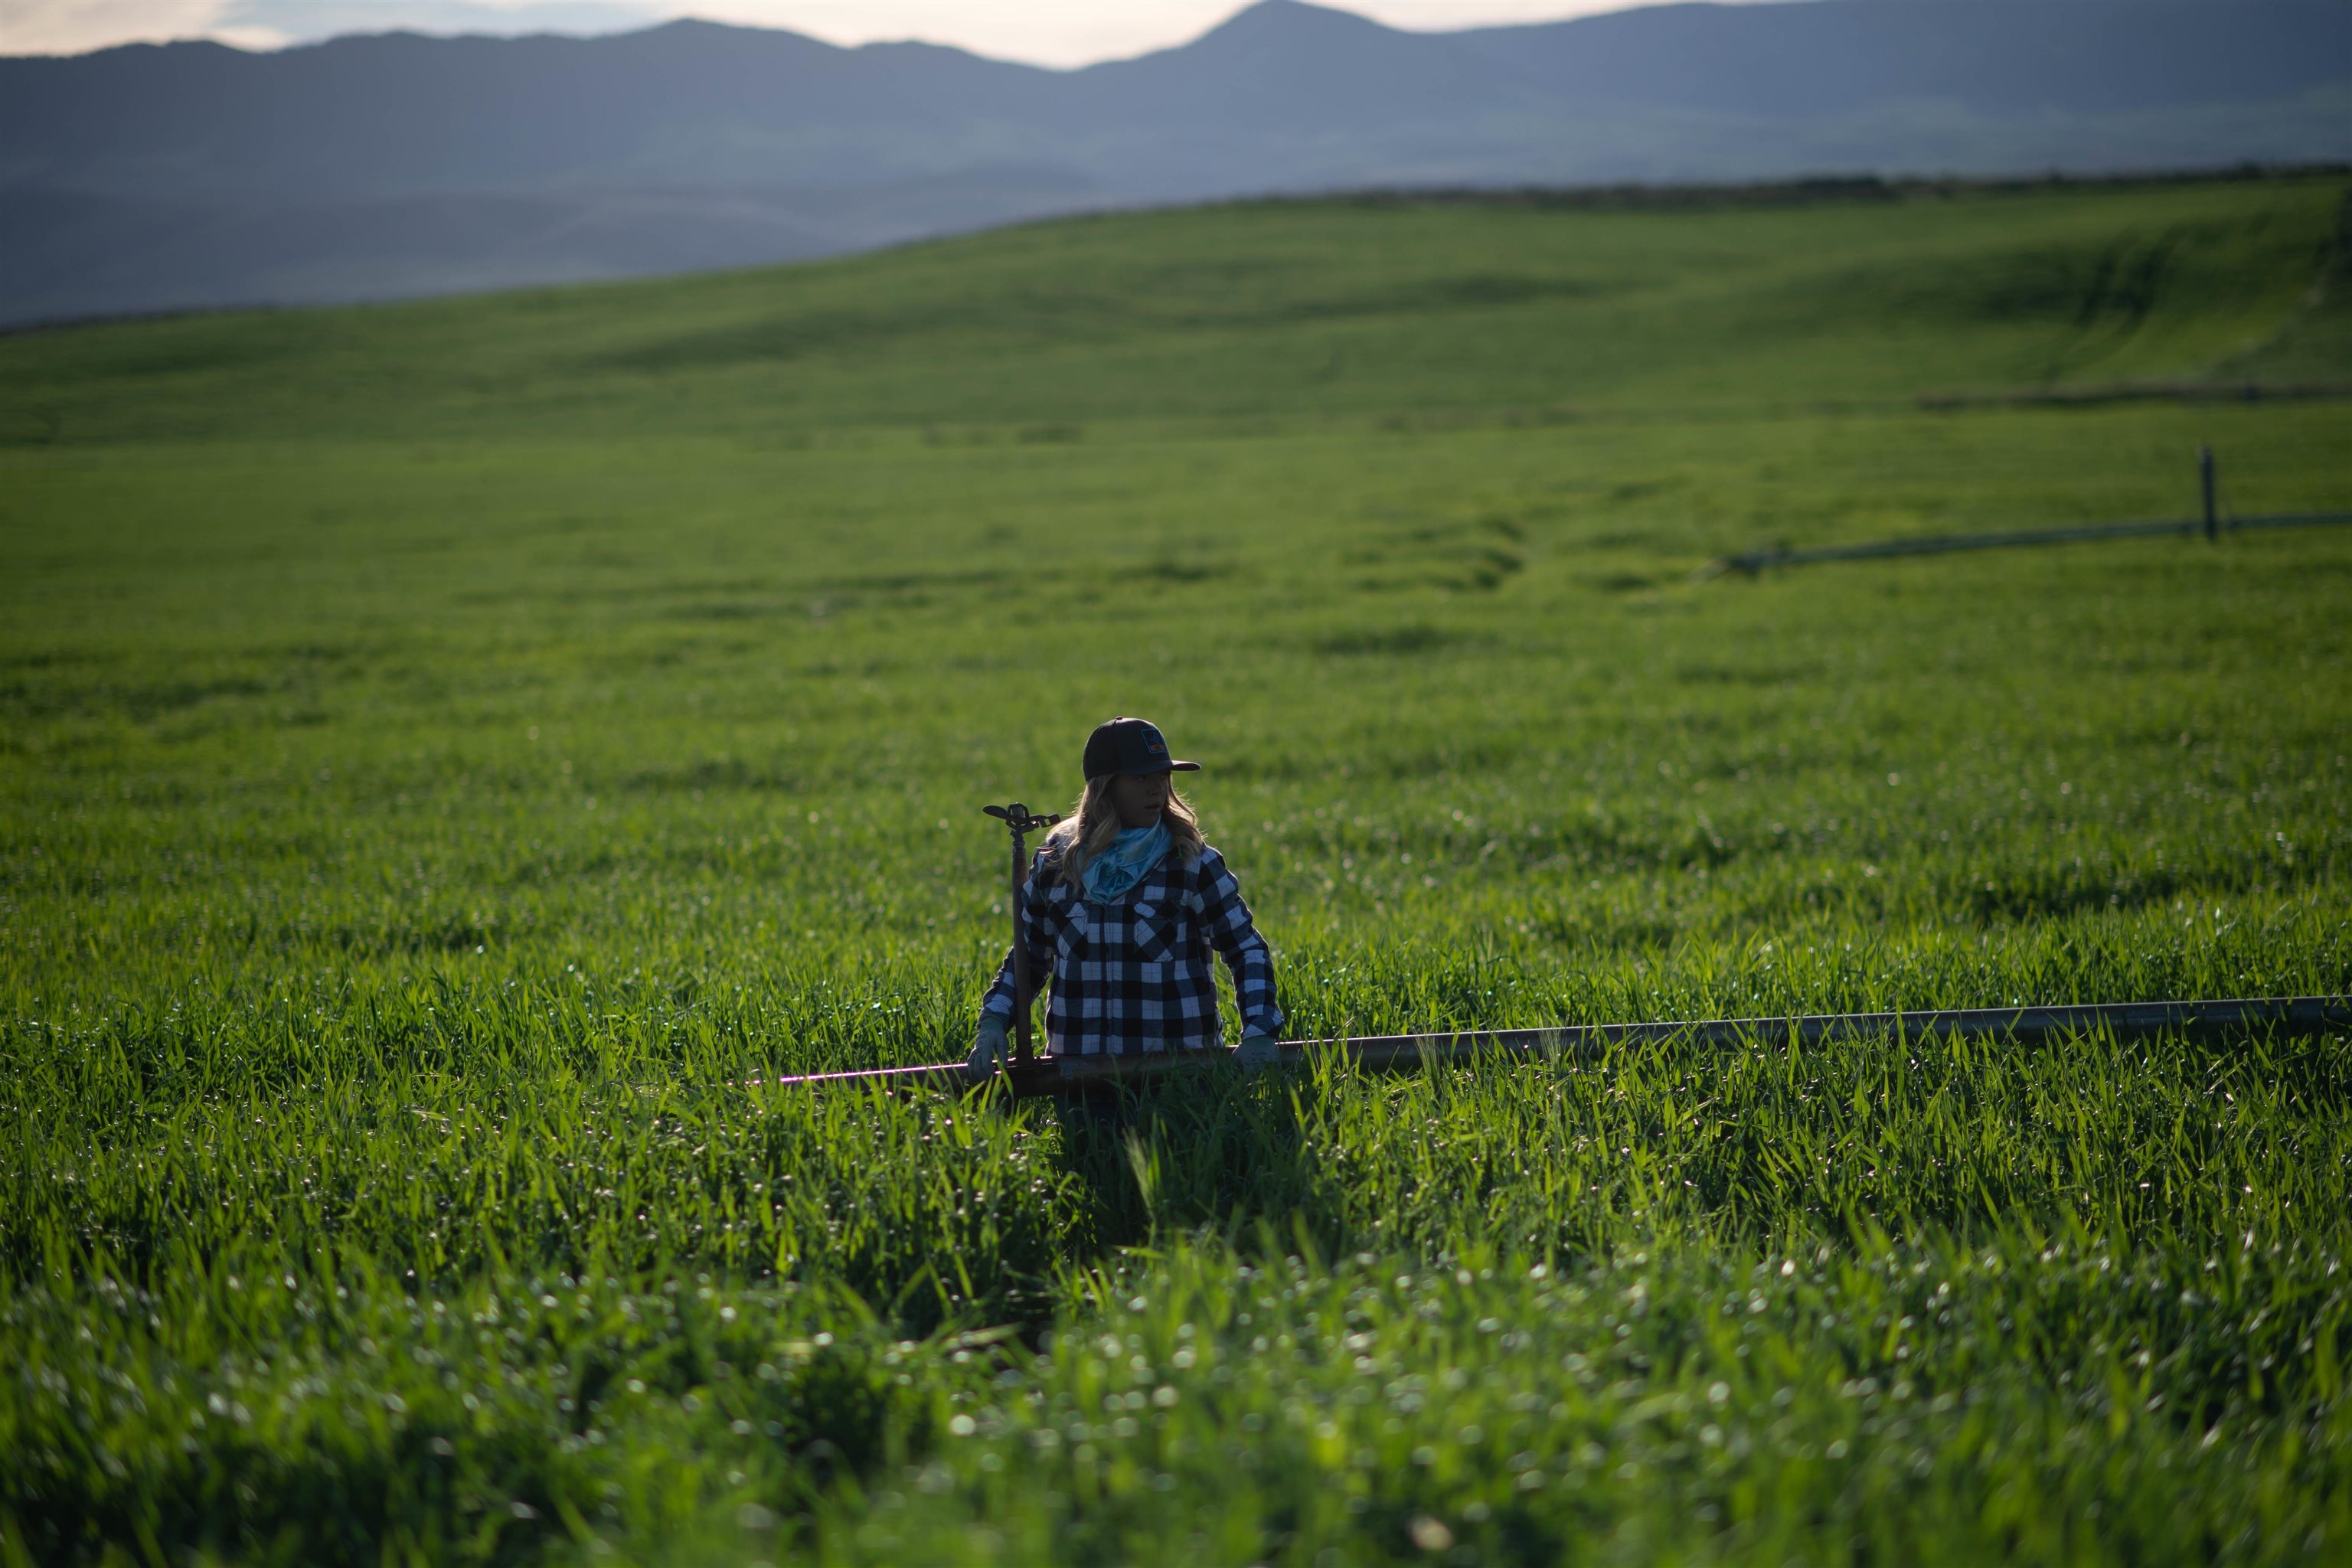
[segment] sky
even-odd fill
[[[0,0],[0,54],[78,53],[121,43],[206,37],[250,48],[269,48],[348,33],[402,29],[437,33],[603,33],[634,29],[682,15],[749,25],[788,28],[844,45],[905,37],[956,45],[981,54],[1055,67],[1076,66],[1181,44],[1244,8],[1244,0]],[[1644,0],[1324,0],[1394,26],[1424,31],[1555,19],[1641,4]]]

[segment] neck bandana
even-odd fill
[[[1123,830],[1112,845],[1086,863],[1082,874],[1085,895],[1092,902],[1107,904],[1120,899],[1148,874],[1169,850],[1171,839],[1163,819],[1148,827]]]

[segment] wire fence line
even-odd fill
[[[1711,564],[1704,575],[1714,576],[1731,571],[1752,576],[1767,569],[1841,561],[1937,554],[1970,551],[2063,543],[2116,538],[2207,534],[2207,525],[2197,518],[2092,524],[2053,529],[1918,538],[1800,550],[1773,549],[1732,555]],[[2217,525],[2216,535],[2245,531],[2352,524],[2352,510],[2235,517]]]
[[[2242,517],[2226,512],[2220,504],[2216,468],[2210,447],[2199,451],[2202,516],[2153,521],[2124,521],[2053,528],[1901,539],[1804,549],[1775,547],[1720,557],[1697,574],[1703,579],[1732,573],[1753,576],[1769,569],[1836,562],[1901,557],[2140,537],[2203,535],[2210,542],[2238,531],[2352,524],[2352,510],[2260,514]]]

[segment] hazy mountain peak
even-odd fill
[[[1260,0],[1189,43],[1161,53],[1216,58],[1247,54],[1288,53],[1302,49],[1359,47],[1379,39],[1404,39],[1410,37],[1358,14],[1296,0]]]
[[[1309,3],[1306,0],[1258,0],[1203,35],[1201,41],[1218,37],[1315,36],[1309,30],[1360,35],[1364,33],[1394,31],[1380,23],[1357,13]]]

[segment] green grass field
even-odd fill
[[[778,1091],[778,1072],[961,1057],[1003,935],[997,800],[1064,805],[1091,724],[1136,710],[1207,765],[1191,793],[1255,906],[1299,1033],[2352,990],[2352,530],[2153,540],[1707,578],[1730,551],[2192,512],[2200,442],[2242,513],[2352,507],[2352,252],[2344,179],[2310,176],[1614,211],[1512,204],[1281,203],[1054,223],[796,268],[369,309],[183,318],[0,337],[0,1563],[2331,1563],[2352,1553],[2352,1039],[1853,1045],[1649,1049],[1574,1066],[1172,1082],[1134,1100],[1122,1129],[1031,1103]]]

